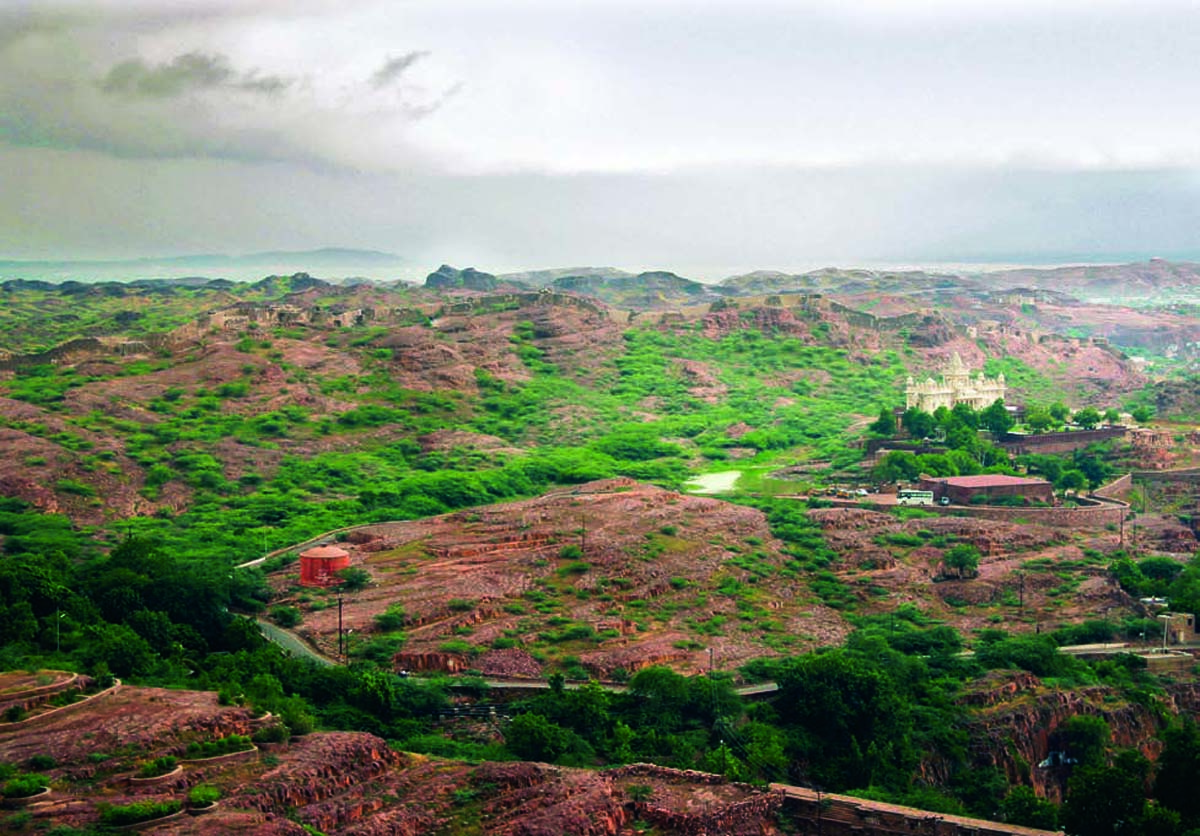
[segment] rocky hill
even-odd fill
[[[339,620],[363,642],[387,638],[375,619],[391,605],[403,607],[405,642],[394,664],[413,671],[478,669],[488,675],[540,675],[544,667],[575,667],[601,679],[662,663],[687,672],[733,668],[756,657],[838,643],[849,629],[842,616],[819,601],[782,553],[761,512],[712,499],[688,496],[627,480],[587,483],[522,502],[494,505],[422,520],[357,527],[342,544],[374,580],[367,589],[345,597],[342,614],[328,606],[330,598],[299,587],[295,565],[273,578],[283,603],[298,603],[305,615],[301,633],[327,652],[336,653]]]
[[[1044,269],[1025,268],[992,272],[976,276],[977,280],[990,287],[1029,287],[1064,292],[1092,302],[1125,304],[1138,306],[1161,305],[1182,298],[1195,300],[1200,283],[1200,263],[1174,262],[1156,258],[1145,262],[1111,265],[1079,265]]]
[[[565,276],[554,279],[551,286],[557,289],[593,296],[608,304],[621,308],[637,310],[661,310],[713,301],[721,297],[719,289],[696,281],[686,279],[668,271],[641,272],[635,276],[608,276],[591,274]]]
[[[219,706],[214,693],[123,687],[115,693],[38,720],[0,726],[0,762],[26,763],[36,755],[55,764],[47,772],[53,791],[23,808],[34,827],[96,827],[102,806],[186,800],[189,789],[201,784],[217,787],[222,799],[204,815],[182,815],[154,826],[154,832],[181,834],[258,834],[262,836],[302,836],[311,829],[330,834],[393,834],[478,833],[538,836],[595,836],[633,833],[633,822],[643,820],[665,836],[700,832],[714,827],[733,836],[776,833],[773,822],[783,798],[763,789],[732,783],[713,775],[636,766],[597,771],[564,768],[535,763],[467,763],[396,752],[382,739],[364,733],[316,733],[262,746],[260,751],[208,761],[184,761],[180,769],[158,781],[129,781],[140,765],[162,756],[184,757],[187,744],[237,734],[252,734],[278,721],[253,719],[247,709]],[[630,789],[634,786],[646,787],[650,799]]]
[[[1113,342],[1137,328],[1186,343],[1193,323],[1115,311],[1106,320],[1086,309],[1040,305],[1033,315],[981,304],[931,311],[897,297],[833,299],[802,294],[711,300],[705,287],[665,274],[645,280],[605,279],[617,295],[632,293],[648,305],[675,309],[658,317],[618,310],[573,291],[480,292],[460,289],[451,297],[426,289],[333,285],[301,274],[251,285],[176,287],[165,297],[143,286],[36,287],[6,282],[0,314],[0,397],[8,398],[0,426],[11,454],[0,463],[4,492],[88,522],[187,509],[201,482],[228,495],[255,488],[239,480],[274,479],[285,461],[360,449],[370,451],[447,428],[503,438],[505,447],[531,455],[544,447],[585,446],[629,422],[651,425],[677,461],[658,474],[675,480],[728,448],[761,449],[732,443],[750,429],[774,433],[779,426],[823,426],[805,439],[845,445],[845,427],[901,399],[904,377],[936,374],[955,350],[974,368],[1007,373],[1012,401],[1065,399],[1107,407],[1141,388],[1146,380],[1119,350],[1094,338],[1063,336],[1046,328],[1111,330]],[[763,345],[789,339],[787,351],[769,358]],[[622,472],[641,478],[651,465],[632,461]],[[511,455],[473,454],[495,468]],[[812,458],[817,444],[805,444],[793,454]]]

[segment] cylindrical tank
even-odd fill
[[[349,552],[339,547],[330,545],[314,547],[300,554],[300,585],[308,587],[327,587],[339,582],[337,572],[349,567],[350,561]]]

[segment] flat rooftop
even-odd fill
[[[951,486],[967,488],[979,488],[1009,486],[1044,486],[1049,484],[1046,480],[1025,478],[999,474],[983,474],[979,475],[939,478],[934,480]]]

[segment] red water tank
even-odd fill
[[[314,547],[300,554],[300,585],[308,587],[328,587],[340,582],[336,573],[350,566],[350,557],[347,551],[337,546],[327,545]]]

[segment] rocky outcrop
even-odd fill
[[[491,291],[496,289],[501,282],[492,274],[479,271],[472,267],[459,270],[449,265],[443,264],[435,271],[427,276],[424,286],[431,289],[463,289],[481,291]]]
[[[470,662],[465,656],[453,653],[437,652],[401,652],[392,657],[394,670],[416,672],[436,672],[457,673],[470,668]]]
[[[1173,701],[1157,707],[1120,700],[1114,690],[1103,687],[1092,687],[1073,690],[1050,690],[1031,674],[1019,672],[1009,674],[993,673],[983,684],[964,695],[962,701],[977,708],[968,731],[973,762],[976,767],[995,767],[1012,783],[1032,786],[1040,795],[1056,802],[1062,802],[1070,767],[1054,765],[1040,766],[1053,751],[1065,749],[1059,730],[1063,723],[1075,715],[1099,716],[1107,722],[1112,732],[1111,745],[1122,748],[1137,748],[1153,761],[1162,749],[1156,735],[1161,731],[1164,716],[1184,705],[1200,704],[1200,688],[1181,689]],[[935,762],[927,762],[922,765],[923,776],[935,784],[942,784],[950,778],[948,765]]]
[[[330,733],[307,736],[296,746],[287,762],[262,775],[254,787],[230,799],[230,807],[282,812],[290,808],[310,805],[322,801],[351,787],[379,777],[402,762],[403,757],[391,749],[384,740],[370,735],[355,733]]]
[[[722,307],[706,314],[701,321],[704,337],[711,339],[718,339],[748,328],[757,330],[763,333],[788,335],[807,340],[811,338],[811,332],[808,323],[799,319],[791,309],[779,307],[758,307],[743,311],[735,308]]]

